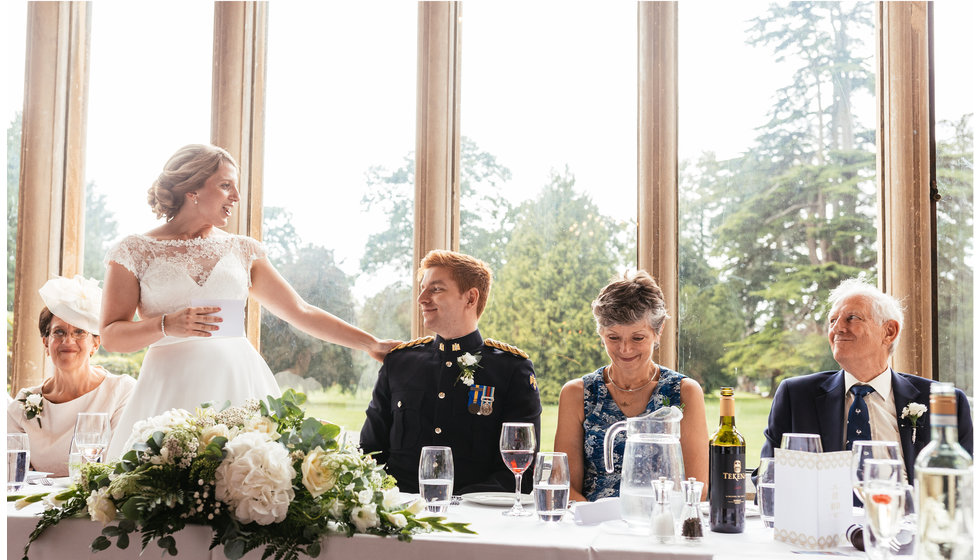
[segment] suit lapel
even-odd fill
[[[912,443],[912,430],[911,421],[907,418],[901,418],[903,409],[912,402],[922,402],[921,391],[909,381],[891,370],[893,398],[894,398],[901,442],[906,471],[911,479],[915,459],[919,450],[923,447],[929,438],[928,428],[923,421],[925,417],[919,420],[917,429],[916,442]]]
[[[844,431],[843,427],[844,379],[844,372],[840,370],[821,384],[818,390],[822,392],[814,397],[823,448],[825,452],[838,451],[843,450]]]

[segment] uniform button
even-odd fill
[[[402,401],[398,401],[397,403],[397,407],[402,407]]]
[[[434,430],[436,434],[441,434],[442,432],[441,428],[438,427]]]
[[[444,399],[445,397],[445,393],[443,392],[438,393],[438,399]]]
[[[445,363],[446,367],[450,367],[452,366],[452,362],[450,361],[448,361]]]

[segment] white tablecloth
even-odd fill
[[[614,533],[599,525],[576,525],[568,515],[561,523],[548,524],[538,521],[537,517],[517,518],[503,517],[501,508],[464,503],[450,508],[448,517],[454,521],[469,522],[478,535],[438,534],[419,535],[409,544],[396,539],[361,535],[351,538],[336,536],[325,539],[321,559],[360,559],[435,560],[445,558],[459,558],[465,560],[607,560],[645,560],[772,559],[799,560],[800,556],[794,547],[773,541],[771,531],[764,528],[758,516],[746,519],[746,532],[739,534],[722,534],[707,532],[703,541],[697,544],[657,544],[649,537]],[[65,520],[46,532],[30,549],[30,560],[62,560],[69,559],[116,560],[140,558],[139,536],[134,534],[128,549],[120,550],[113,545],[109,550],[92,553],[89,545],[101,533],[102,524],[85,519]],[[34,529],[41,506],[36,504],[19,511],[7,503],[7,559],[21,558],[28,535]],[[175,535],[180,559],[221,560],[225,558],[222,549],[208,550],[211,539],[210,528],[194,525]],[[865,556],[848,545],[833,550],[839,555],[861,557]],[[148,546],[145,558],[160,558],[163,551],[153,543]],[[244,557],[249,560],[260,560],[262,553],[261,548]]]

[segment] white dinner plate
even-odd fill
[[[515,500],[515,494],[512,492],[477,492],[462,495],[462,500],[468,502],[482,505],[498,507],[508,507],[513,505]],[[521,504],[526,506],[533,504],[533,497],[529,494],[521,494]]]

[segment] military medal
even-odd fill
[[[495,388],[490,386],[486,386],[484,394],[481,400],[480,415],[488,415],[492,414],[492,405],[494,397]]]

